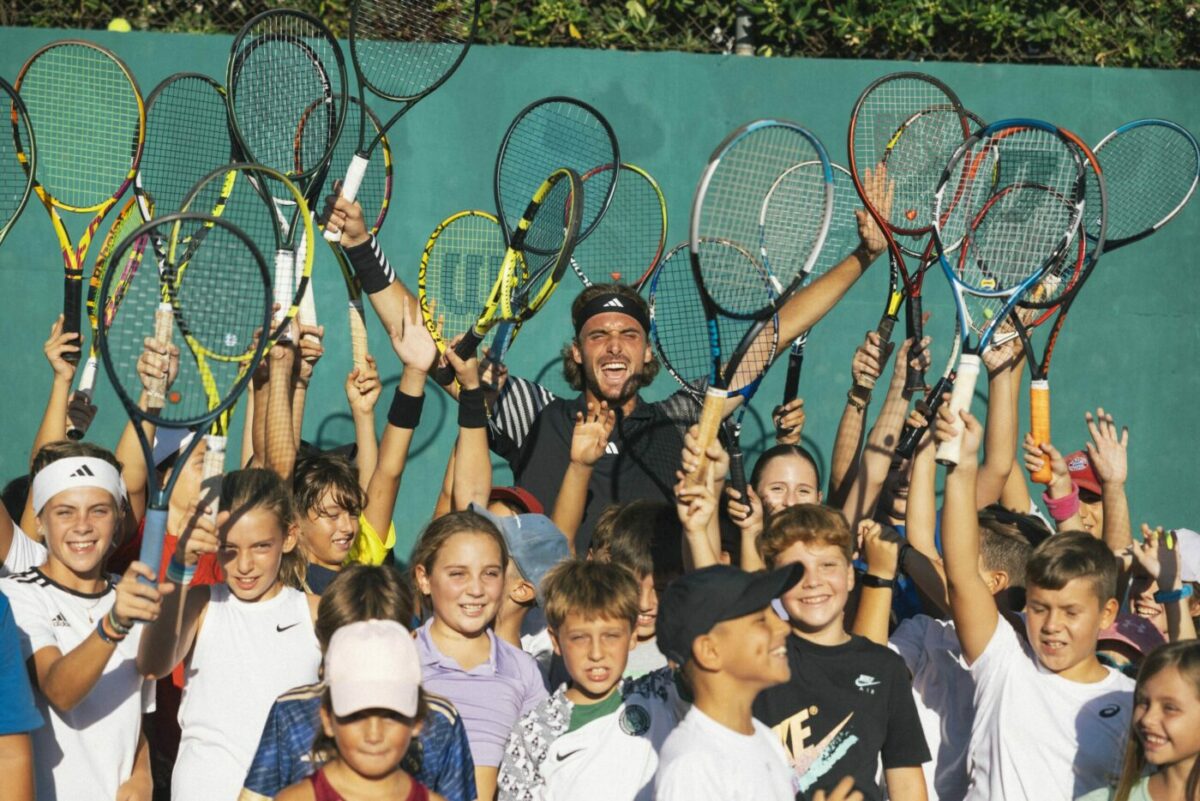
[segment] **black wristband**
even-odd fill
[[[458,417],[458,424],[460,428],[474,429],[485,428],[487,424],[487,415],[483,388],[468,389],[460,390],[458,401],[459,406]]]
[[[398,428],[414,429],[418,426],[423,408],[424,396],[411,396],[404,393],[397,387],[395,394],[387,415],[389,424]]]
[[[373,234],[367,241],[353,247],[343,248],[345,254],[361,284],[362,290],[370,295],[385,289],[396,280],[395,274],[379,246]]]
[[[896,579],[885,579],[868,573],[859,576],[859,583],[865,587],[895,590],[896,585]]]

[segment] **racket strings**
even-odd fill
[[[1171,125],[1152,123],[1129,128],[1115,135],[1096,150],[1104,174],[1108,191],[1108,239],[1118,240],[1139,235],[1165,222],[1178,211],[1194,190],[1200,169],[1196,142],[1190,135]]]
[[[832,165],[834,182],[833,203],[830,226],[820,253],[810,273],[810,280],[824,274],[850,255],[859,245],[858,221],[855,213],[859,206],[859,200],[850,175],[846,169],[838,165]]]
[[[36,131],[39,160],[37,180],[56,201],[72,209],[85,210],[101,205],[123,187],[139,153],[143,133],[144,119],[139,91],[121,65],[102,49],[68,41],[40,52],[27,66],[18,88],[28,111],[31,127]]]
[[[97,330],[99,322],[99,297],[104,278],[112,262],[112,257],[123,242],[141,225],[142,221],[137,208],[135,199],[130,198],[114,222],[104,240],[95,262],[89,283],[89,288],[85,306],[93,331]],[[140,250],[135,248],[127,251],[127,263],[121,266],[121,275],[117,279],[117,286],[110,298],[110,304],[105,310],[106,319],[111,320],[119,305],[123,289],[142,254]],[[94,353],[97,344],[94,338],[91,346]]]
[[[570,217],[572,213],[572,182],[561,176],[549,189],[539,203],[530,209],[533,215],[528,221],[521,249],[533,254],[542,254],[535,258],[531,254],[526,256],[532,274],[540,274],[543,263],[553,265],[566,243],[566,235],[570,227]],[[590,193],[582,190],[584,206]]]
[[[818,246],[817,238],[821,232],[826,210],[826,191],[825,164],[818,160],[809,160],[789,167],[775,179],[762,206],[762,239],[765,252],[765,266],[785,287],[799,274],[806,273],[814,251]]]
[[[994,198],[968,231],[959,263],[959,279],[967,286],[983,292],[1004,292],[1012,290],[1044,267],[1060,246],[1064,237],[1077,220],[1076,208],[1056,193],[1037,185],[1024,184],[1007,188]]]
[[[436,301],[435,316],[442,324],[442,338],[447,341],[471,329],[479,316],[480,300],[488,297],[500,273],[505,257],[505,245],[499,225],[493,218],[476,213],[466,213],[451,219],[439,232],[426,251],[425,285],[427,295]],[[488,332],[490,337],[496,332],[494,327]]]
[[[351,34],[356,62],[364,80],[375,92],[392,99],[407,99],[421,95],[433,87],[456,65],[473,33],[476,3],[469,0],[361,0],[358,5]]]
[[[16,129],[14,136],[20,146],[14,145],[14,151],[5,152],[0,159],[0,240],[13,222],[23,206],[31,181],[31,177],[27,162],[23,163],[22,158],[28,159],[28,154],[17,148],[21,147],[28,148],[32,139],[31,130],[27,113],[21,111],[14,101],[15,93],[5,81],[0,80],[0,95],[6,115]],[[3,98],[6,93],[9,97]]]
[[[632,165],[622,163],[620,178],[617,183],[608,209],[589,237],[577,245],[571,261],[578,272],[591,284],[614,282],[632,283],[649,274],[662,256],[666,233],[666,206],[660,189],[650,174]],[[593,181],[612,169],[607,166],[582,177],[586,196],[593,191]]]

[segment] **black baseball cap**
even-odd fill
[[[656,632],[658,649],[669,659],[681,666],[691,657],[694,640],[710,631],[718,623],[752,614],[766,607],[800,581],[804,572],[803,564],[792,564],[772,571],[751,573],[726,565],[715,565],[686,574],[670,584],[660,600]]]

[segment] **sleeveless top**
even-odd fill
[[[316,801],[346,801],[331,785],[325,775],[325,768],[323,767],[308,777],[313,788]],[[429,790],[414,778],[411,782],[410,790],[407,796],[403,801],[429,801]]]

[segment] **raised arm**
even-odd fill
[[[1022,471],[1021,454],[1014,455],[1014,465],[1002,490],[1000,502],[1005,508],[1024,514],[1030,513],[1034,508],[1029,486]],[[1021,397],[1021,377],[1026,356],[1023,348],[1018,348],[1014,357],[1011,373],[1013,377],[1010,383],[1011,404],[1010,409],[1011,418],[1016,422],[1020,420],[1019,408]],[[1021,436],[1017,433],[1018,441]]]
[[[492,487],[492,470],[488,445],[487,424],[487,412],[483,388],[480,381],[478,359],[473,357],[465,361],[459,357],[452,347],[447,347],[443,356],[454,370],[458,387],[458,435],[455,447],[455,462],[453,492],[453,509],[458,510],[466,509],[472,502],[487,507]]]
[[[833,450],[826,503],[834,507],[840,507],[845,501],[859,472],[859,455],[862,447],[865,424],[871,389],[881,374],[887,359],[879,336],[873,331],[867,333],[865,341],[855,350],[851,366],[852,384],[838,426]]]
[[[1174,531],[1165,531],[1160,527],[1152,530],[1145,524],[1141,524],[1142,542],[1132,542],[1129,549],[1139,565],[1159,586],[1154,599],[1163,605],[1167,620],[1168,642],[1196,639],[1197,635],[1196,627],[1188,608],[1188,597],[1183,594],[1183,582],[1181,570],[1180,542]]]
[[[114,455],[122,466],[122,478],[125,482],[133,523],[143,518],[147,502],[148,470],[134,424],[130,421],[125,425]],[[138,362],[138,372],[143,388],[138,400],[139,407],[144,410],[155,411],[151,406],[151,395],[146,389],[165,374],[167,390],[172,386],[178,371],[179,348],[173,344],[166,344],[148,338]],[[157,428],[149,423],[142,423],[143,431],[148,441],[154,443]]]
[[[348,375],[345,384],[345,391],[354,424],[356,449],[355,464],[360,485],[365,492],[376,465],[379,447],[375,427],[374,409],[381,393],[382,386],[374,357],[367,354],[365,368],[353,368]]]
[[[264,466],[290,482],[298,448],[294,434],[294,419],[292,401],[292,394],[296,355],[296,330],[293,326],[292,338],[282,339],[272,346],[265,357],[269,360],[269,377],[267,391]]]
[[[292,430],[294,446],[298,452],[302,435],[302,425],[308,389],[315,371],[316,364],[324,354],[323,339],[325,331],[323,326],[298,323],[298,346],[294,366],[291,406],[292,412]]]
[[[588,488],[595,463],[603,456],[616,421],[616,415],[603,400],[598,407],[592,403],[587,403],[587,413],[577,411],[570,450],[570,460],[553,507],[552,518],[555,524],[567,538],[571,553],[575,555],[575,536],[586,511]]]
[[[706,452],[707,473],[696,482],[688,482],[687,477],[695,472],[700,462],[699,425],[692,425],[686,433],[681,458],[681,468],[676,474],[678,480],[675,489],[677,513],[684,530],[683,547],[683,561],[686,569],[691,570],[713,565],[720,561],[721,547],[718,508],[720,495],[730,464],[730,458],[719,438],[715,439]]]
[[[1012,384],[1018,380],[1013,372],[1013,354],[1018,340],[1011,340],[999,346],[990,348],[982,355],[988,374],[988,404],[985,425],[985,456],[978,475],[977,502],[981,509],[1000,500],[1006,483],[1013,468],[1016,451],[1017,427],[1012,400]],[[1029,509],[1019,510],[1024,514]]]
[[[944,614],[949,612],[944,565],[936,546],[936,531],[938,514],[936,495],[936,466],[933,437],[930,429],[926,428],[914,454],[911,470],[905,517],[905,539],[912,549],[903,556],[900,568],[912,578],[921,594]],[[918,428],[926,424],[920,412],[912,411],[911,423]]]
[[[1132,543],[1130,515],[1125,487],[1128,470],[1128,427],[1122,427],[1119,437],[1112,415],[1105,413],[1104,408],[1098,408],[1094,416],[1089,412],[1085,413],[1085,418],[1092,441],[1086,444],[1089,461],[1101,485],[1103,520],[1103,540],[1110,549],[1118,552]]]
[[[880,645],[886,646],[888,641],[890,616],[902,541],[893,529],[887,528],[872,520],[862,520],[858,525],[858,537],[867,561],[867,575],[878,580],[870,584],[864,583],[860,590],[860,598],[852,629],[853,633],[866,638]]]

